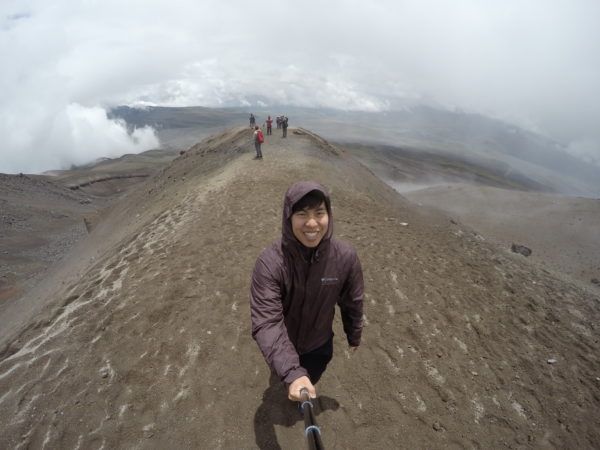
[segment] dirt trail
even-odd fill
[[[250,335],[248,297],[249,278],[257,253],[280,234],[282,194],[293,180],[316,179],[333,191],[335,235],[351,241],[358,250],[364,269],[367,292],[364,343],[354,356],[347,352],[340,324],[336,321],[335,358],[320,384],[319,419],[327,448],[594,448],[600,440],[600,363],[597,350],[600,299],[484,242],[441,215],[415,208],[345,153],[310,135],[267,136],[262,161],[254,161],[250,130],[233,130],[196,146],[130,196],[104,225],[119,228],[119,239],[91,263],[78,281],[56,291],[44,316],[24,330],[4,352],[0,361],[0,448],[304,448],[302,419],[278,383],[269,383],[269,372]]]

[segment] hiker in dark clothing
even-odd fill
[[[288,119],[285,115],[282,119],[282,125],[283,133],[282,137],[285,138],[287,137]]]
[[[270,368],[287,386],[289,400],[300,400],[300,388],[307,388],[311,397],[316,397],[315,385],[325,370],[333,355],[333,334],[332,327],[336,303],[340,308],[344,331],[351,349],[355,351],[361,342],[364,286],[361,266],[355,250],[351,245],[333,238],[333,220],[329,195],[322,186],[314,182],[299,182],[292,185],[285,194],[282,225],[282,238],[264,250],[257,259],[252,276],[250,298],[252,334]]]
[[[255,121],[256,122],[255,116],[251,113],[249,118],[250,126],[252,129],[255,125]]]

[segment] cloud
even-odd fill
[[[9,138],[4,144],[11,150],[4,155],[0,164],[0,172],[13,173],[26,171],[34,173],[52,169],[67,168],[74,164],[79,165],[104,157],[117,157],[127,153],[138,153],[145,150],[158,147],[159,143],[153,129],[148,127],[136,129],[129,134],[125,123],[108,119],[105,109],[98,107],[85,107],[75,103],[71,103],[51,117],[42,113],[29,124],[17,125],[18,131],[3,130],[3,134]],[[16,123],[15,117],[9,122]]]
[[[355,110],[380,111],[400,106],[405,102],[423,101],[491,115],[548,135],[565,143],[586,142],[587,154],[600,154],[600,131],[596,130],[600,109],[600,30],[595,21],[600,15],[600,3],[594,0],[559,0],[549,3],[543,0],[488,2],[477,0],[422,0],[365,2],[354,0],[307,1],[297,4],[271,0],[253,2],[205,0],[148,0],[84,2],[30,0],[26,2],[6,0],[0,7],[0,58],[4,62],[0,77],[0,126],[8,144],[1,148],[0,161],[11,159],[13,170],[31,170],[26,157],[13,158],[15,151],[53,161],[66,159],[59,155],[85,155],[84,151],[63,146],[80,144],[68,138],[76,121],[68,118],[73,104],[92,111],[120,104],[191,105],[255,105],[256,101]],[[93,120],[99,131],[113,128],[109,121]],[[130,143],[119,151],[145,148],[130,137]],[[49,132],[56,136],[60,129],[66,136],[48,141]],[[63,116],[62,126],[55,122]]]
[[[575,141],[571,142],[569,146],[566,148],[567,152],[576,157],[581,159],[586,162],[600,166],[600,153],[598,150],[598,142],[588,139],[582,139]]]

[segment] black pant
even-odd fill
[[[310,380],[313,385],[317,383],[326,369],[328,364],[331,360],[333,355],[333,335],[324,345],[307,353],[299,355],[300,365],[307,370]]]

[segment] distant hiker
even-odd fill
[[[344,332],[351,350],[356,350],[361,341],[363,308],[363,292],[364,288],[362,270],[356,251],[351,245],[333,238],[333,221],[330,198],[326,190],[315,182],[306,181],[293,184],[287,191],[284,199],[282,223],[282,238],[263,250],[256,261],[251,282],[250,298],[252,334],[270,368],[287,386],[289,399],[299,401],[301,388],[308,388],[311,397],[316,397],[315,385],[320,379],[333,355],[333,334],[332,327],[336,303],[340,308]]]
[[[255,126],[256,121],[255,116],[251,113],[249,118],[250,126],[251,128]]]
[[[273,120],[271,119],[270,115],[269,115],[266,121],[266,127],[267,135],[272,135],[272,124]]]
[[[285,138],[287,137],[288,119],[285,115],[282,119],[282,125],[283,133],[282,137]]]
[[[276,125],[277,129],[280,129],[281,127],[281,116],[277,116],[276,119]]]
[[[261,146],[264,141],[264,136],[258,125],[256,125],[255,128],[253,135],[254,137],[254,141],[255,145],[256,155],[254,159],[262,159],[262,157]]]

